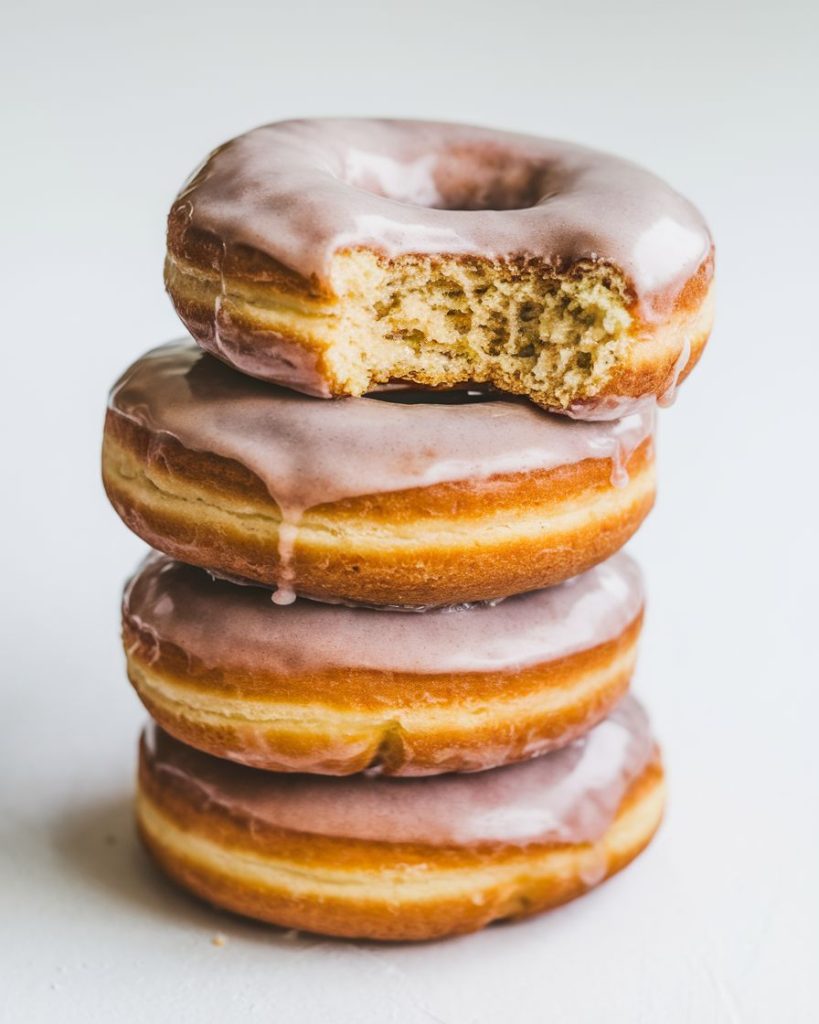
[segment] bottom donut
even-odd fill
[[[274,774],[225,761],[187,747],[152,724],[141,737],[137,814],[140,836],[158,865],[179,884],[222,908],[285,927],[344,937],[383,940],[426,940],[477,930],[493,921],[528,916],[579,896],[628,864],[648,844],[660,823],[664,804],[663,770],[644,710],[629,697],[608,718],[566,748],[525,763],[472,774],[401,780],[361,775],[343,778]]]

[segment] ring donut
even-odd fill
[[[669,398],[702,353],[712,323],[713,244],[704,219],[690,203],[652,174],[622,159],[569,143],[463,125],[416,121],[322,119],[278,122],[244,134],[215,150],[177,196],[168,218],[166,287],[182,320],[202,347],[244,372],[319,396],[359,395],[394,378],[438,387],[481,381],[582,418],[619,417],[640,398]]]
[[[178,883],[217,906],[282,926],[333,935],[388,940],[423,940],[477,929],[496,919],[525,917],[578,896],[626,865],[648,844],[660,821],[664,801],[662,767],[642,709],[628,697],[612,715],[570,746],[525,763],[469,775],[445,775],[419,780],[371,778],[365,775],[340,778],[267,773],[202,754],[151,727],[142,738],[136,814],[141,837],[156,862]]]
[[[604,717],[624,694],[633,670],[644,602],[637,565],[623,553],[561,586],[507,599],[499,604],[414,613],[324,605],[302,600],[283,607],[272,604],[268,590],[213,579],[206,573],[156,554],[149,556],[124,592],[123,635],[129,678],[153,719],[176,738],[209,753],[267,770],[343,775],[376,768],[384,774],[409,776],[480,770],[528,758],[569,743]]]
[[[654,410],[646,406],[619,421],[581,423],[545,413],[528,402],[466,391],[433,392],[399,391],[364,398],[322,401],[240,375],[191,344],[174,344],[151,351],[128,370],[111,393],[103,446],[103,477],[108,496],[127,525],[156,549],[182,561],[225,575],[279,587],[275,599],[284,603],[296,594],[325,600],[418,607],[494,599],[563,582],[612,555],[632,535],[653,504],[655,486],[652,440]]]

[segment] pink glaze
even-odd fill
[[[589,459],[624,460],[653,432],[654,412],[646,406],[617,421],[583,423],[546,413],[529,402],[506,397],[489,398],[464,390],[448,395],[409,389],[366,397],[322,401],[241,375],[204,354],[193,343],[175,342],[150,351],[125,372],[111,392],[110,407],[149,430],[170,435],[191,450],[210,452],[236,460],[256,474],[283,510],[300,510],[361,495],[402,490],[445,482],[560,467]]]
[[[522,845],[530,843],[580,843],[598,840],[612,823],[628,786],[642,774],[656,750],[646,715],[640,705],[629,696],[603,722],[565,748],[524,763],[471,774],[437,776],[418,780],[376,778],[363,775],[340,778],[275,774],[241,766],[200,753],[172,739],[153,724],[143,736],[143,755],[159,780],[184,787],[190,798],[203,809],[215,808],[228,811],[235,820],[246,821],[249,830],[260,824],[304,833],[383,842],[465,846],[483,843]]]
[[[583,260],[616,266],[631,284],[644,319],[662,317],[711,250],[709,228],[695,207],[653,174],[625,160],[571,143],[465,125],[401,120],[319,119],[288,121],[260,127],[233,140],[214,151],[177,197],[171,215],[199,232],[207,232],[223,243],[222,259],[236,245],[249,246],[305,277],[311,277],[332,288],[332,256],[345,249],[369,247],[389,257],[410,253],[466,254],[501,260],[537,259],[561,271]]]
[[[654,409],[647,406],[617,421],[580,423],[544,412],[525,400],[492,398],[465,390],[447,393],[402,391],[375,396],[324,401],[247,377],[202,353],[193,343],[175,342],[150,351],[127,370],[111,391],[110,408],[154,433],[172,436],[187,448],[234,459],[258,475],[281,510],[279,589],[275,601],[292,601],[292,549],[298,524],[307,508],[357,496],[403,490],[445,482],[548,469],[592,459],[610,460],[613,483],[624,484],[624,467],[631,453],[654,432]]]
[[[512,671],[530,665],[548,662],[597,646],[620,635],[638,615],[643,605],[643,586],[638,566],[623,553],[559,586],[507,599],[501,603],[432,610],[422,614],[318,604],[300,599],[287,607],[272,606],[268,590],[215,580],[205,572],[152,553],[126,588],[123,603],[123,619],[144,638],[180,647],[193,665],[215,670],[237,668],[293,677],[337,668],[415,673],[446,673]]]

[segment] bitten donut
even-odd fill
[[[267,773],[197,752],[151,726],[142,739],[137,807],[138,829],[151,855],[173,879],[215,905],[282,926],[333,935],[388,940],[422,940],[475,930],[496,919],[524,917],[578,896],[627,864],[648,844],[660,821],[664,801],[662,767],[643,710],[628,697],[611,716],[567,748],[520,764],[474,774],[438,776],[419,780],[371,778],[365,775],[340,778]]]
[[[323,605],[301,599],[285,607],[271,603],[269,591],[214,579],[206,573],[154,553],[126,587],[123,602],[123,638],[130,680],[154,720],[177,738],[206,752],[267,770],[345,775],[369,769],[405,776],[480,770],[524,759],[567,744],[605,716],[625,692],[634,667],[644,601],[637,565],[623,553],[560,586],[508,599],[494,606],[478,605],[418,613]]]
[[[276,601],[292,600],[294,593],[324,600],[416,607],[486,600],[555,584],[580,573],[620,549],[652,505],[655,486],[652,443],[653,408],[644,407],[619,421],[581,423],[545,413],[525,400],[493,397],[465,390],[434,393],[400,390],[358,399],[320,400],[249,378],[185,343],[157,348],[135,363],[115,386],[110,399],[103,446],[103,477],[108,496],[126,524],[157,550],[217,573],[277,586]]]
[[[221,146],[210,155],[173,202],[168,223],[165,285],[182,320],[203,347],[246,373],[318,396],[362,395],[374,385],[396,379],[437,386],[481,381],[582,418],[619,417],[639,398],[668,398],[702,353],[712,322],[713,245],[704,219],[692,205],[651,173],[616,157],[568,143],[462,125],[415,121],[333,119],[289,121],[260,127]]]

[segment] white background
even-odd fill
[[[3,633],[0,759],[0,1017],[5,1023],[265,1021],[481,1024],[500,1021],[639,1022],[799,1022],[816,1020],[819,817],[817,750],[816,586],[817,174],[817,9],[812,0],[757,3],[567,0],[263,3],[29,3],[3,28],[2,244]],[[584,141],[646,163],[694,199],[710,218],[719,248],[719,318],[711,348],[660,427],[661,499],[633,547],[649,576],[650,608],[637,683],[664,743],[670,773],[671,807],[659,840],[633,868],[591,896],[540,919],[437,945],[392,948],[296,937],[220,915],[176,892],[151,871],[134,841],[129,806],[141,709],[125,681],[117,637],[119,586],[143,550],[107,507],[97,475],[105,391],[119,371],[144,349],[180,333],[161,283],[164,215],[181,180],[213,145],[260,122],[299,115],[369,113],[461,119]]]

